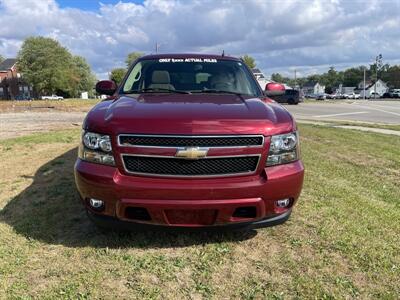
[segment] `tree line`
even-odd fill
[[[38,95],[48,95],[55,94],[67,97],[80,97],[80,92],[88,92],[93,95],[93,90],[96,78],[85,58],[71,54],[68,49],[64,47],[57,41],[53,38],[40,37],[30,37],[25,40],[17,56],[17,67],[19,71],[23,76],[24,81],[33,87],[34,92]]]
[[[302,87],[308,82],[318,82],[326,87],[326,93],[332,93],[341,84],[348,87],[357,87],[359,83],[363,81],[364,77],[364,69],[366,74],[366,81],[376,81],[377,77],[386,83],[389,88],[400,88],[400,65],[392,65],[386,64],[379,68],[377,73],[377,64],[370,64],[369,67],[363,66],[352,67],[342,71],[337,71],[332,65],[327,72],[320,74],[315,74],[303,77],[296,78],[296,79],[284,76],[279,73],[273,73],[271,76],[271,80],[278,82],[287,84],[294,87],[297,86]],[[249,55],[245,55],[240,58],[251,68],[255,68],[256,66],[255,59]]]
[[[79,97],[82,92],[88,92],[90,97],[94,95],[94,86],[97,80],[85,58],[71,54],[68,49],[64,47],[57,41],[53,38],[40,37],[30,37],[25,40],[17,56],[17,67],[25,82],[32,86],[34,91],[38,96],[55,94],[70,98]],[[127,68],[116,68],[111,71],[109,78],[119,84],[122,80],[128,68],[135,60],[144,54],[140,52],[133,52],[128,54],[125,62]],[[0,54],[0,62],[4,59]]]
[[[363,81],[364,77],[364,69],[366,74],[366,81],[376,81],[376,64],[371,64],[369,67],[361,66],[349,68],[343,71],[336,71],[334,67],[330,67],[328,71],[322,74],[316,74],[304,77],[297,78],[296,80],[293,78],[285,77],[278,73],[273,73],[271,76],[271,80],[278,82],[286,83],[291,86],[296,86],[302,87],[308,82],[318,82],[326,86],[326,93],[331,93],[341,84],[348,87],[357,87],[359,83]],[[390,66],[388,63],[378,70],[378,78],[385,82],[389,88],[400,88],[400,66],[396,65]]]

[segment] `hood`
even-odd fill
[[[186,94],[158,93],[156,94],[143,94],[137,97],[129,96],[123,96],[113,101],[106,101],[99,104],[88,114],[84,127],[90,131],[112,134],[128,133],[147,134],[205,134],[259,134],[270,135],[293,131],[293,121],[287,110],[277,103],[264,101],[259,98],[245,98],[235,95],[226,94],[222,95],[204,94]]]

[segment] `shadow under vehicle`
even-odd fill
[[[85,210],[76,194],[73,171],[73,166],[76,159],[77,148],[70,150],[41,166],[34,175],[32,184],[16,196],[12,198],[0,213],[0,221],[9,225],[19,234],[29,239],[37,240],[47,244],[64,245],[70,247],[99,247],[118,248],[122,247],[131,248],[157,248],[184,247],[192,245],[244,240],[252,238],[257,234],[256,230],[224,232],[188,232],[184,234],[177,232],[155,232],[149,231],[143,232],[139,231],[133,232],[105,230],[100,230],[87,218]]]

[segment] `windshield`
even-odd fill
[[[160,59],[140,60],[131,70],[121,89],[121,93],[127,94],[134,93],[169,93],[173,92],[198,93],[230,93],[253,96],[257,97],[261,96],[261,91],[249,71],[242,62],[233,60],[222,60],[207,58],[160,58]]]

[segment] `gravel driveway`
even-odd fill
[[[3,139],[26,135],[36,132],[47,131],[55,129],[65,129],[81,126],[86,113],[82,112],[64,112],[61,111],[57,112],[31,112],[9,113],[0,113],[0,140]]]

